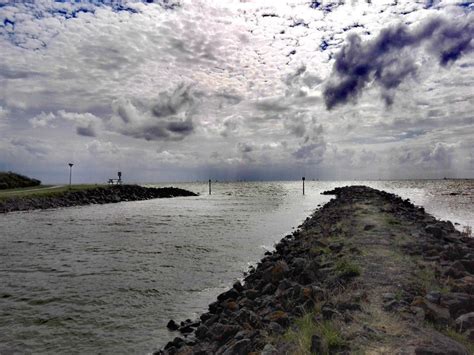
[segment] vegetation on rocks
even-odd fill
[[[300,229],[282,239],[273,252],[268,252],[258,265],[250,270],[243,282],[236,282],[231,289],[221,294],[197,321],[170,322],[172,330],[181,333],[156,354],[350,354],[457,354],[466,355],[471,353],[474,339],[474,240],[456,231],[451,223],[437,220],[409,202],[391,194],[360,186],[335,189],[327,193],[338,196],[307,219]]]
[[[132,201],[159,198],[165,198],[185,196],[197,196],[192,192],[174,187],[158,188],[148,188],[135,185],[121,185],[97,187],[88,184],[86,187],[75,187],[71,189],[64,187],[59,190],[39,191],[25,196],[17,195],[13,197],[7,197],[0,200],[0,213],[38,209],[42,209],[97,204],[115,203],[125,201]]]

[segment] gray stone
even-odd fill
[[[249,339],[244,339],[237,341],[234,345],[230,346],[224,353],[223,351],[223,355],[247,355],[250,349],[251,344],[251,340]]]
[[[462,332],[468,329],[474,328],[474,312],[470,312],[462,315],[457,318],[455,322],[457,329]]]
[[[382,293],[382,298],[384,302],[387,301],[388,301],[392,300],[396,298],[396,295],[393,293],[384,293],[383,295]]]
[[[320,336],[314,335],[311,337],[311,344],[310,349],[311,353],[316,353],[318,354],[323,352],[322,343]]]
[[[270,344],[266,344],[260,354],[263,355],[277,355],[278,353],[277,349],[272,345]]]
[[[439,304],[441,297],[441,293],[437,291],[431,291],[424,297],[429,301],[433,303],[438,304]]]

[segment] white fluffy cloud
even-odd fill
[[[64,162],[72,160],[96,174],[83,179],[102,179],[104,175],[97,169],[136,168],[136,180],[185,179],[205,178],[211,174],[221,178],[290,178],[306,166],[308,176],[331,178],[350,177],[364,178],[419,177],[426,171],[431,177],[472,176],[474,136],[473,114],[474,56],[468,51],[447,66],[438,66],[429,49],[411,52],[409,60],[415,74],[408,80],[397,82],[397,92],[390,109],[379,100],[379,89],[367,81],[357,96],[357,102],[326,109],[324,91],[330,81],[333,66],[350,35],[357,35],[362,44],[371,43],[387,28],[405,28],[410,31],[434,17],[441,16],[449,23],[455,19],[466,22],[474,7],[462,1],[313,1],[301,0],[271,1],[160,0],[149,4],[145,1],[101,2],[58,2],[43,0],[33,3],[2,2],[0,9],[0,145],[5,153],[0,158],[0,167],[34,172],[45,181],[56,179]],[[36,137],[39,150],[34,149],[29,137]],[[464,34],[466,41],[473,36],[470,26]],[[403,63],[391,53],[397,61],[397,71]]]

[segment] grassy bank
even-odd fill
[[[161,188],[148,188],[135,185],[74,185],[70,186],[67,185],[63,186],[55,186],[43,187],[35,189],[17,189],[9,191],[5,191],[0,194],[0,213],[6,213],[10,212],[78,206],[93,204],[100,204],[115,203],[125,201],[134,201],[158,198],[166,198],[184,196],[197,196],[192,192],[173,187]]]
[[[30,187],[0,190],[0,200],[3,200],[13,198],[20,198],[43,197],[52,197],[59,196],[67,192],[80,191],[92,189],[99,187],[105,187],[109,185],[87,184],[76,184],[71,186],[67,185],[43,185]]]
[[[18,174],[11,172],[0,172],[0,191],[2,190],[29,187],[41,185],[41,181],[34,179]]]

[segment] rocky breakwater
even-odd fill
[[[74,191],[68,191],[60,193],[52,193],[45,196],[15,197],[0,201],[0,213],[29,210],[54,208],[95,204],[115,203],[125,201],[131,201],[144,200],[158,198],[166,198],[188,196],[197,196],[195,193],[182,189],[172,187],[158,188],[148,188],[135,185],[118,185],[120,186],[100,187]]]
[[[338,196],[317,211],[294,233],[285,237],[277,244],[274,252],[268,252],[257,266],[249,271],[244,280],[218,296],[216,301],[209,305],[209,311],[195,321],[169,322],[167,328],[180,334],[155,354],[336,354],[365,353],[406,354],[473,354],[474,310],[474,240],[455,230],[451,223],[437,220],[409,202],[391,194],[361,186],[337,188],[326,193]]]

